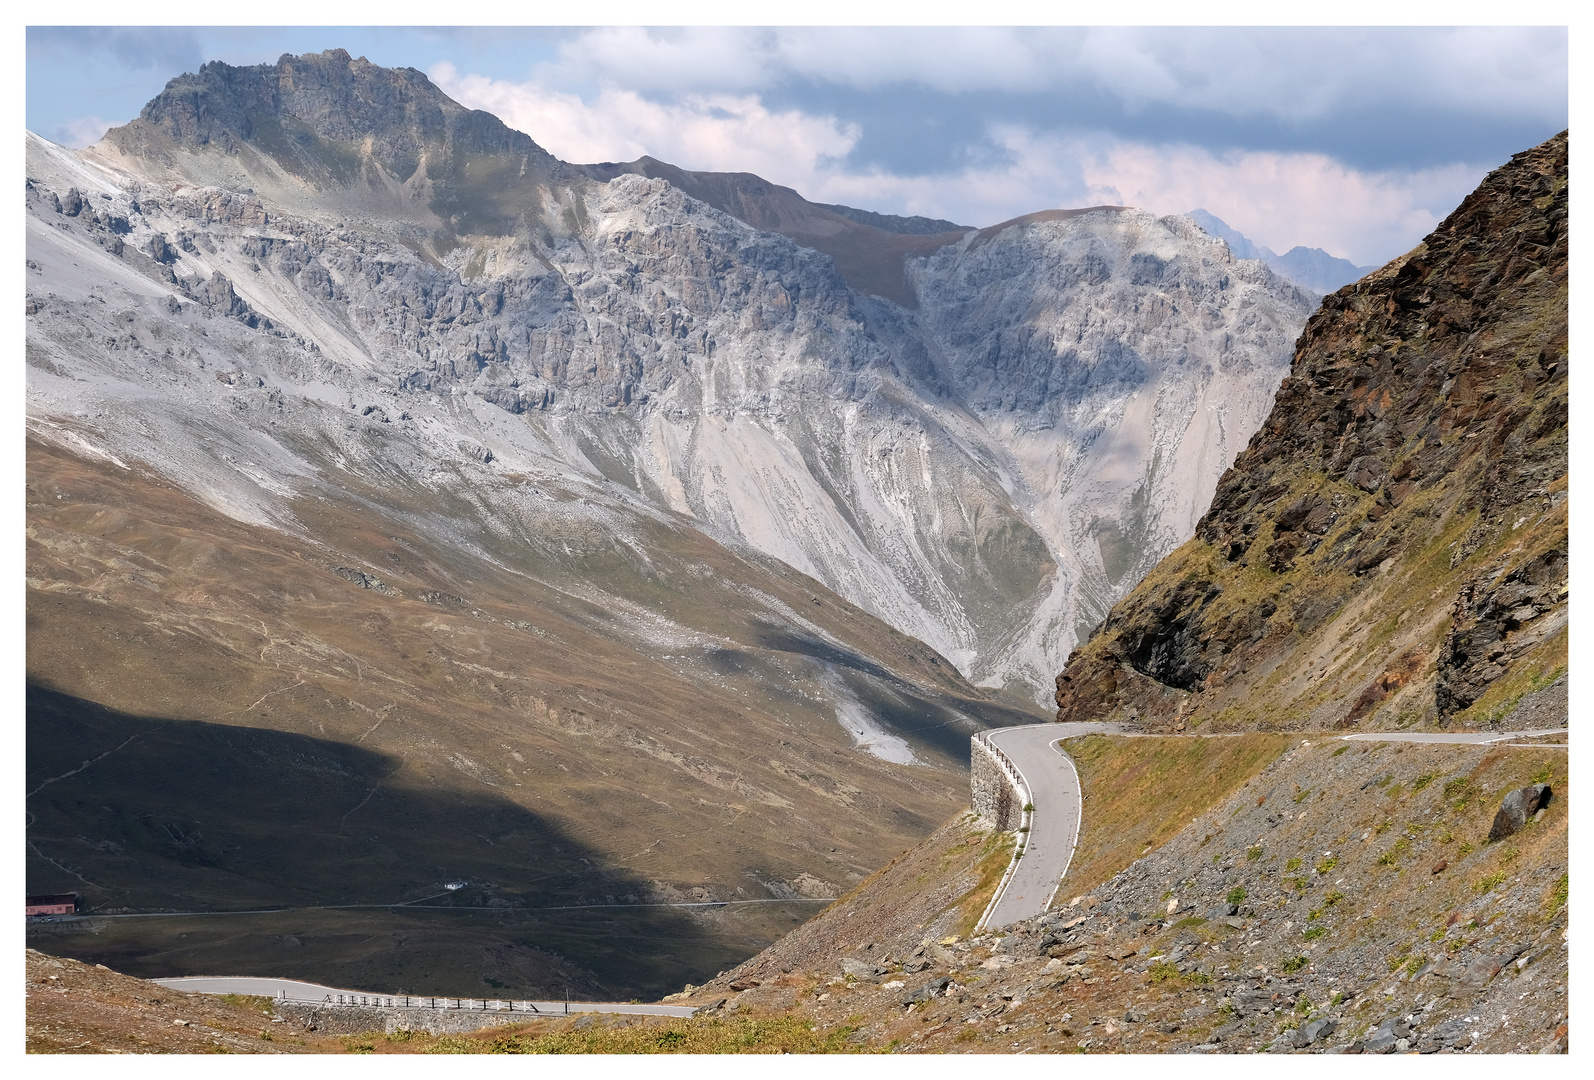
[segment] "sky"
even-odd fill
[[[753,172],[817,201],[984,226],[1044,208],[1120,203],[1172,214],[1203,207],[1258,243],[1282,252],[1296,245],[1319,247],[1361,265],[1382,263],[1408,250],[1450,212],[1490,169],[1569,126],[1569,53],[1566,27],[633,27],[29,27],[25,118],[30,131],[78,147],[129,120],[173,77],[212,59],[237,64],[273,63],[279,55],[341,47],[378,64],[419,68],[459,103],[491,111],[565,161],[631,160],[645,153],[688,169]]]

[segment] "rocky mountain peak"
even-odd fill
[[[314,196],[353,190],[373,195],[402,192],[454,232],[508,233],[539,182],[566,176],[567,169],[528,137],[489,113],[463,108],[415,68],[385,68],[334,48],[318,54],[284,55],[275,63],[241,67],[217,61],[171,80],[133,122],[108,132],[100,147],[104,152],[203,184],[236,187],[240,178],[264,191],[306,187]],[[382,201],[383,212],[391,214],[404,202]]]

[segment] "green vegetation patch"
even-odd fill
[[[419,1052],[435,1054],[815,1054],[883,1052],[883,1048],[871,1049],[852,1039],[857,1030],[855,1023],[814,1030],[808,1020],[793,1015],[767,1018],[741,1017],[680,1019],[661,1024],[656,1023],[615,1027],[599,1024],[583,1029],[496,1035],[489,1037],[462,1035],[434,1037],[412,1036]]]
[[[1146,845],[1161,846],[1196,818],[1222,804],[1258,772],[1292,746],[1290,735],[1249,734],[1222,738],[1128,738],[1094,734],[1065,741],[1063,745],[1075,761],[1090,802],[1068,880],[1070,894],[1093,889],[1134,861]]]
[[[960,915],[957,925],[957,934],[962,937],[971,934],[994,893],[1011,859],[1015,841],[1012,833],[992,833],[984,843],[979,861],[975,869],[977,885],[956,902]]]

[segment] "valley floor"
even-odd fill
[[[1080,770],[1087,803],[1078,853],[1053,910],[1033,919],[969,938],[1007,863],[1013,840],[965,812],[741,967],[665,999],[700,1008],[694,1018],[571,1017],[459,1035],[285,1031],[308,1049],[328,1052],[1059,1053],[1565,1053],[1568,1021],[1568,770],[1565,745],[1433,745],[1264,734],[1204,739],[1092,735],[1064,742]],[[83,978],[122,979],[30,952],[29,1049],[112,1048],[117,1044],[63,1013]],[[1550,785],[1550,802],[1513,835],[1487,840],[1503,795],[1533,782]],[[218,1011],[208,1023],[212,1045],[233,1050],[286,1048],[245,1038],[250,1025]],[[146,1033],[144,1013],[121,1006],[128,1029]],[[61,977],[46,987],[37,973],[50,963]],[[165,1006],[183,1019],[201,1006]]]

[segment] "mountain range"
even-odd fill
[[[1316,297],[1179,218],[1116,206],[1042,211],[983,229],[817,204],[750,174],[693,173],[656,161],[570,165],[489,115],[460,107],[414,69],[386,69],[335,50],[252,67],[211,63],[172,82],[136,119],[80,153],[27,136],[29,891],[80,889],[101,913],[294,908],[307,931],[286,933],[280,916],[108,921],[81,946],[140,974],[267,967],[323,976],[332,964],[373,984],[637,994],[699,976],[750,952],[931,829],[966,799],[967,736],[988,725],[1035,721],[1068,654],[1128,588],[1193,532],[1220,475],[1261,424]],[[701,917],[636,905],[748,901]],[[613,903],[601,921],[563,908]]]
[[[1205,209],[1195,209],[1186,215],[1210,235],[1224,240],[1236,258],[1262,260],[1281,276],[1305,288],[1321,294],[1331,293],[1375,270],[1376,266],[1358,266],[1346,259],[1334,256],[1320,248],[1309,248],[1299,245],[1280,255],[1265,246],[1257,245]]]

